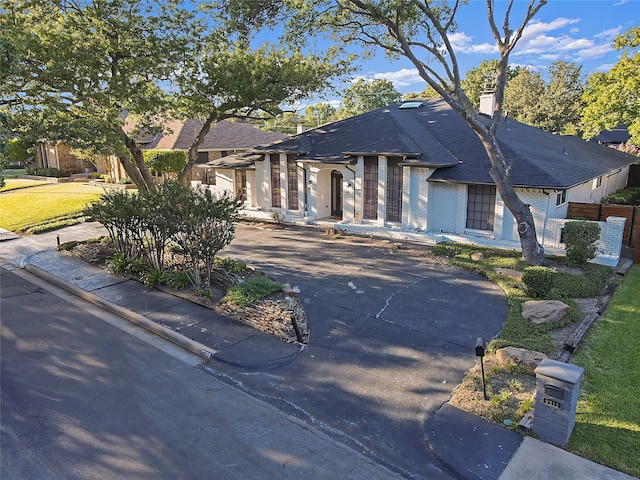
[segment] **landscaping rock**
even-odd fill
[[[242,307],[224,302],[219,303],[213,307],[217,313],[237,320],[264,332],[277,336],[290,343],[298,342],[293,322],[297,322],[298,328],[303,338],[303,343],[307,343],[309,333],[306,314],[302,305],[296,297],[289,294],[276,293],[266,297],[253,305]]]
[[[500,365],[519,365],[524,366],[529,374],[535,375],[534,370],[542,360],[548,357],[543,353],[526,349],[513,347],[506,347],[496,351],[496,359]]]
[[[531,300],[524,303],[523,302],[521,315],[535,324],[546,324],[555,323],[561,320],[566,314],[569,305],[557,300]]]
[[[522,281],[522,272],[515,270],[504,268],[497,268],[496,271],[499,275],[505,276],[514,280],[518,281]]]
[[[479,261],[483,259],[484,257],[483,253],[479,252],[475,252],[470,255],[471,260],[475,261]]]

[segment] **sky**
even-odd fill
[[[582,65],[582,71],[585,76],[597,71],[608,71],[620,57],[620,52],[613,49],[612,43],[616,36],[640,24],[640,0],[550,0],[527,26],[522,37],[510,57],[510,64],[530,67],[543,73],[554,60],[562,60]],[[485,0],[470,0],[468,5],[458,12],[458,30],[450,37],[458,54],[460,70],[463,74],[471,68],[476,67],[484,60],[498,58],[495,42],[489,28]],[[354,79],[360,78],[371,79],[380,78],[392,81],[396,89],[402,93],[421,92],[426,88],[426,83],[418,75],[412,64],[406,59],[390,60],[381,52],[368,60],[359,62],[360,70],[354,74]],[[521,19],[529,0],[516,0],[511,19]],[[496,12],[503,12],[509,2],[496,0]],[[334,95],[317,101],[330,101],[333,105],[338,99]],[[496,15],[496,23],[501,27],[503,17]]]

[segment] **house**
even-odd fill
[[[209,162],[216,169],[251,172],[247,177],[248,188],[252,193],[247,199],[247,214],[265,217],[276,212],[289,221],[304,223],[326,221],[344,230],[360,232],[384,232],[392,237],[436,242],[455,241],[520,249],[515,220],[500,197],[489,174],[490,162],[480,141],[462,118],[440,98],[395,104],[305,132],[237,156]],[[569,201],[598,203],[606,195],[625,186],[629,166],[637,158],[575,137],[550,134],[506,118],[498,130],[498,141],[510,167],[511,181],[521,199],[530,205],[540,242],[549,253],[561,253],[564,249],[561,238]],[[600,263],[617,263],[621,243],[615,239],[625,221],[612,216],[602,227]]]
[[[34,149],[34,162],[33,169],[40,168],[55,168],[61,171],[65,176],[96,171],[95,164],[87,159],[81,158],[75,154],[69,145],[61,142],[54,142],[42,141],[37,144]]]
[[[192,179],[208,185],[219,185],[225,189],[240,194],[246,190],[246,174],[238,173],[238,180],[234,173],[233,177],[229,177],[223,172],[217,172],[208,162],[222,158],[240,155],[257,146],[274,142],[289,137],[281,133],[263,131],[253,125],[226,120],[222,120],[213,125],[198,148],[198,157],[196,165],[192,173]],[[201,120],[191,119],[185,122],[173,120],[166,122],[164,132],[151,136],[137,138],[138,143],[142,149],[152,149],[167,150],[178,149],[187,151],[193,143],[203,124]],[[234,187],[237,180],[238,188]]]

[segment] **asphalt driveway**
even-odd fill
[[[410,477],[451,478],[451,473],[431,455],[426,433],[435,412],[445,403],[468,369],[477,361],[473,348],[478,335],[490,339],[499,332],[506,318],[507,302],[503,292],[485,278],[426,257],[412,256],[366,238],[354,241],[336,240],[313,228],[295,226],[275,231],[240,224],[235,241],[221,253],[259,268],[273,278],[298,288],[308,316],[310,335],[309,347],[289,362],[250,369],[216,365],[217,373],[242,388],[307,420],[324,427],[373,457]]]

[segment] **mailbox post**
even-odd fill
[[[485,377],[484,371],[483,358],[485,354],[486,348],[486,340],[482,337],[478,337],[476,341],[475,351],[476,355],[480,357],[483,392],[484,399],[488,401],[488,397],[486,392]]]
[[[580,380],[584,372],[583,368],[549,359],[544,359],[535,370],[537,382],[536,397],[533,425],[533,431],[543,440],[561,447],[567,444],[575,423],[575,415],[580,384]]]

